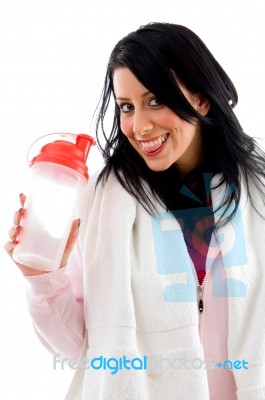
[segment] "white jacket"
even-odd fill
[[[182,359],[204,359],[198,330],[197,285],[195,274],[180,227],[171,214],[158,207],[160,213],[152,218],[131,195],[126,192],[111,173],[103,190],[101,183],[94,192],[94,179],[90,180],[82,209],[80,237],[84,268],[84,292],[87,339],[81,358],[92,359],[99,356],[132,359],[137,357],[142,360],[144,355],[166,359],[165,364]],[[265,223],[246,199],[246,193],[242,182],[242,197],[237,215],[232,222],[219,229],[215,247],[210,248],[208,259],[213,259],[217,247],[221,250],[227,279],[228,297],[228,355],[231,360],[247,360],[249,369],[243,376],[239,371],[234,370],[238,400],[252,400],[265,399]],[[155,368],[144,371],[120,369],[115,375],[107,368],[99,373],[91,368],[79,368],[67,396],[66,400],[110,400],[161,400],[209,400],[206,369],[185,369]],[[217,209],[223,197],[223,188],[212,190],[213,210]],[[251,192],[258,210],[263,212],[264,206],[257,188],[251,186]],[[216,221],[221,214],[219,210],[215,215]],[[212,186],[219,178],[215,177]]]

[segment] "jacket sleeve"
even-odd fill
[[[79,258],[76,250],[70,259],[69,263],[66,267],[41,275],[25,277],[29,283],[29,288],[27,292],[27,299],[29,312],[31,316],[36,333],[40,340],[47,349],[54,354],[59,353],[60,357],[74,358],[78,358],[83,345],[85,330],[84,313],[83,304],[82,273],[81,256]]]
[[[78,214],[81,220],[79,238],[71,255],[67,266],[45,274],[34,276],[27,276],[26,278],[29,284],[29,289],[27,295],[28,306],[29,312],[32,318],[34,327],[39,338],[46,348],[52,353],[64,358],[78,359],[82,349],[85,336],[84,300],[83,291],[83,263],[82,250],[84,245],[87,219],[89,216],[94,197],[96,180],[99,172],[97,172],[91,176],[80,205]]]

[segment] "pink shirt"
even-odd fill
[[[213,290],[213,276],[220,280],[221,275],[224,278],[223,282],[225,285],[225,276],[222,264],[220,260],[216,259],[211,267],[207,272],[206,278],[204,284],[204,307],[203,312],[199,314],[199,329],[200,337],[204,350],[205,359],[210,359],[215,366],[213,369],[207,369],[208,382],[210,395],[210,400],[236,400],[236,386],[233,373],[227,368],[225,369],[217,367],[217,363],[221,362],[222,363],[228,359],[227,341],[228,327],[228,300],[227,296],[219,297],[215,296],[216,291]]]

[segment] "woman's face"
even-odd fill
[[[166,106],[159,103],[159,100],[142,85],[131,72],[127,67],[119,67],[114,72],[113,80],[115,97],[120,110],[120,120],[121,130],[135,149],[144,160],[150,169],[156,171],[162,171],[168,169],[174,162],[182,175],[184,175],[198,165],[202,159],[202,140],[200,127],[197,122],[189,123],[182,119]],[[209,103],[200,96],[192,94],[180,84],[179,85],[183,93],[192,106],[202,115],[206,115],[209,109]]]

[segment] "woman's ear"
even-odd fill
[[[203,116],[204,116],[209,112],[210,108],[210,103],[206,97],[200,93],[193,93],[188,90],[182,83],[178,82],[177,82],[179,87],[186,98],[196,111]]]
[[[209,111],[211,106],[209,101],[206,97],[201,94],[198,94],[197,97],[197,110],[202,116],[206,116]]]

